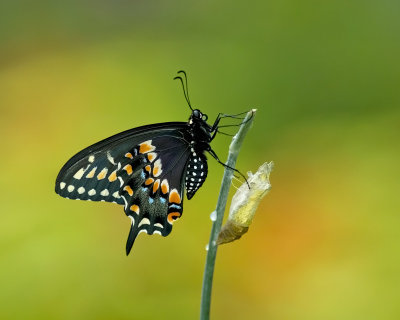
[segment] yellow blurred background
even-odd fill
[[[265,161],[275,161],[275,169],[271,176],[272,190],[263,201],[247,234],[241,240],[220,247],[217,258],[211,314],[213,319],[400,319],[400,235],[399,197],[400,79],[400,3],[394,0],[372,1],[253,1],[236,3],[228,1],[1,1],[0,6],[0,190],[1,204],[0,227],[0,319],[198,319],[203,269],[211,224],[209,216],[216,204],[223,168],[209,157],[209,176],[204,186],[190,202],[186,200],[183,218],[174,225],[174,230],[168,238],[140,235],[129,257],[125,256],[125,244],[130,224],[121,207],[114,204],[73,201],[59,197],[54,191],[55,178],[62,165],[79,150],[110,135],[140,125],[170,121],[186,121],[190,114],[179,83],[171,80],[179,69],[187,70],[192,103],[214,119],[218,112],[237,113],[258,107],[255,124],[247,136],[237,166],[243,172],[254,171]],[[212,147],[225,160],[230,137],[217,136]]]

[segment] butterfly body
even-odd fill
[[[171,232],[173,222],[182,216],[183,208],[184,188],[187,192],[187,198],[191,199],[204,182],[208,172],[207,159],[204,151],[208,151],[214,156],[210,144],[215,136],[219,117],[212,127],[207,122],[207,116],[196,109],[193,110],[188,122],[173,122],[150,125],[131,129],[110,137],[84,149],[71,158],[60,171],[56,180],[56,193],[65,198],[84,200],[113,202],[124,206],[124,211],[131,219],[131,226],[126,247],[128,255],[138,234],[142,232],[166,236]]]

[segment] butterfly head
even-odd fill
[[[208,116],[200,111],[199,109],[194,109],[191,114],[190,118],[189,119],[189,125],[191,125],[193,127],[200,127],[209,129],[210,127],[207,122],[208,118]]]
[[[191,117],[190,115],[190,120],[193,120],[193,122],[206,122],[208,120],[208,116],[207,115],[202,113],[199,109],[194,109],[192,112]]]
[[[188,123],[191,128],[191,130],[198,141],[206,141],[208,142],[212,140],[211,135],[211,131],[212,131],[211,127],[207,122],[208,116],[197,109],[194,109],[192,112]]]

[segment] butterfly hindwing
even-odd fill
[[[130,174],[128,175],[126,170],[119,171],[118,177],[123,183],[121,186],[120,194],[125,203],[124,208],[125,212],[131,219],[131,227],[127,243],[126,250],[128,255],[138,234],[142,232],[149,234],[159,234],[166,237],[171,231],[173,222],[181,216],[183,208],[184,174],[190,153],[187,142],[178,135],[170,135],[155,138],[141,143],[128,153],[133,156],[130,163],[128,160],[120,163],[123,168],[128,166]],[[134,164],[133,167],[129,167],[133,160]]]

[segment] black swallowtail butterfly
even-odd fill
[[[57,176],[55,190],[60,196],[70,199],[113,202],[124,206],[124,211],[131,219],[131,226],[126,246],[126,253],[129,253],[138,234],[144,232],[150,235],[155,234],[166,236],[170,234],[173,222],[182,216],[184,188],[187,192],[187,198],[191,199],[204,182],[207,176],[208,169],[205,151],[209,152],[217,161],[223,164],[209,145],[218,131],[218,125],[221,119],[227,115],[219,114],[213,125],[207,123],[208,117],[199,110],[191,108],[187,87],[187,79],[184,71],[178,71],[185,75],[186,88],[181,76],[175,78],[181,81],[186,100],[192,112],[188,122],[171,122],[148,125],[128,130],[115,135],[89,146],[72,157],[62,168]]]

